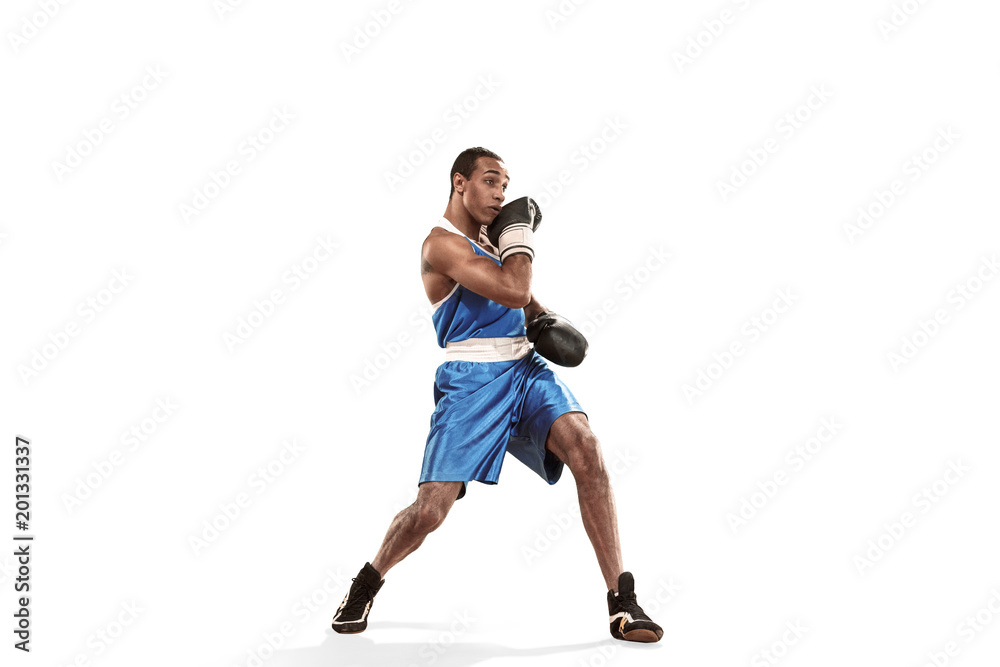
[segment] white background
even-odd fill
[[[784,665],[926,664],[988,665],[1000,656],[997,413],[1000,286],[987,262],[1000,252],[996,207],[1000,7],[989,2],[728,2],[400,3],[242,2],[49,2],[15,0],[3,6],[0,268],[4,517],[13,535],[13,442],[16,434],[32,440],[32,654],[13,650],[13,547],[2,549],[4,664],[87,665],[289,665],[656,664],[765,665],[767,649]],[[479,144],[502,154],[511,173],[510,198],[532,194],[543,205],[533,291],[589,334],[591,354],[582,367],[559,371],[585,407],[614,472],[625,564],[636,575],[640,601],[666,631],[656,646],[622,645],[608,637],[603,579],[578,518],[571,474],[551,488],[512,460],[496,486],[473,485],[439,531],[388,576],[362,636],[333,636],[326,628],[353,575],[374,555],[392,515],[414,498],[439,360],[418,275],[418,246],[445,207],[448,171],[458,151]],[[840,425],[802,466],[792,462],[826,419]],[[854,231],[860,206],[882,214]],[[302,283],[289,278],[293,266],[313,270]],[[273,464],[292,439],[300,452]],[[781,290],[793,303],[771,311]],[[219,177],[230,160],[240,173]]]

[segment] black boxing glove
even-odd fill
[[[534,257],[533,244],[533,233],[539,225],[542,217],[540,210],[535,202],[529,197],[523,197],[512,201],[503,206],[500,212],[486,230],[488,239],[492,245],[498,248],[501,262],[505,261],[508,257],[518,254],[527,254],[532,261]]]
[[[589,345],[585,337],[565,318],[550,311],[546,311],[534,318],[527,326],[527,339],[534,344],[534,349],[543,357],[561,366],[574,367],[579,365],[585,357],[589,349]]]

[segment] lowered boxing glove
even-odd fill
[[[535,202],[529,197],[523,197],[512,201],[503,206],[500,212],[490,225],[486,228],[488,238],[491,244],[498,249],[501,263],[509,257],[518,254],[527,254],[532,261],[534,257],[533,244],[533,233],[539,225],[542,217],[540,210]]]
[[[526,338],[534,344],[534,349],[543,357],[561,366],[574,367],[579,365],[586,356],[589,346],[586,339],[567,319],[550,311],[546,311],[534,318],[527,326]]]

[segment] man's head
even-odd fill
[[[504,193],[509,182],[508,173],[501,157],[485,148],[477,147],[467,149],[458,155],[451,169],[451,189],[449,197],[449,205],[457,194],[471,217],[479,224],[489,224],[497,216],[504,200]]]

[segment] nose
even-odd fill
[[[501,205],[504,201],[505,199],[505,195],[501,190],[501,192],[496,195],[495,194],[495,199],[497,199]]]

